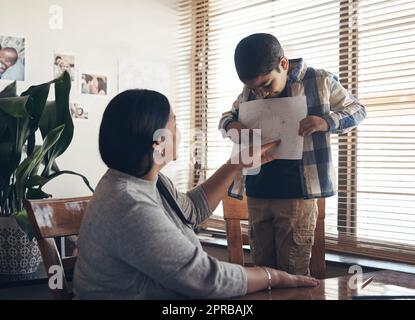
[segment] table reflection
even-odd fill
[[[349,300],[355,298],[375,298],[384,299],[396,297],[402,298],[406,296],[415,299],[415,275],[411,274],[393,271],[377,271],[379,272],[365,273],[359,281],[352,275],[345,276],[337,278],[332,278],[321,280],[320,284],[316,287],[280,289],[274,289],[270,292],[266,291],[257,292],[237,299],[246,300]],[[372,276],[375,278],[362,289],[362,284]]]

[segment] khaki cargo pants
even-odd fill
[[[249,215],[251,250],[252,258],[255,265],[262,266],[267,266],[286,271],[292,274],[305,275],[309,275],[309,266],[311,254],[311,249],[314,242],[314,233],[318,212],[316,199],[305,200],[303,199],[263,199],[248,197],[247,200]]]

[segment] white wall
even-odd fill
[[[72,143],[64,155],[56,159],[60,168],[79,172],[87,176],[94,187],[107,168],[99,157],[98,146],[98,133],[103,111],[111,98],[117,94],[118,63],[120,59],[140,59],[144,61],[159,62],[167,67],[166,71],[172,79],[174,75],[175,53],[174,43],[177,29],[177,15],[174,8],[177,0],[89,0],[85,1],[73,0],[40,0],[34,1],[16,0],[1,2],[0,35],[9,36],[24,36],[26,40],[26,68],[25,81],[18,83],[19,94],[30,85],[42,83],[53,79],[53,52],[74,54],[78,81],[71,91],[71,100],[85,105],[89,112],[89,120],[74,120],[75,130]],[[44,189],[55,197],[63,197],[88,195],[89,191],[78,177],[64,176],[51,183]],[[80,95],[79,78],[81,72],[104,74],[108,76],[108,96],[104,97],[98,96]],[[63,30],[53,30],[49,29],[49,7],[56,4],[63,8]],[[11,82],[3,80],[0,84],[0,90]],[[50,99],[54,99],[51,91]]]

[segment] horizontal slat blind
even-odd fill
[[[340,167],[355,168],[351,175],[339,175],[339,188],[346,191],[337,199],[331,198],[327,203],[326,225],[327,229],[327,244],[329,248],[387,259],[415,263],[415,78],[415,2],[402,0],[394,1],[358,1],[355,18],[357,36],[356,51],[357,78],[354,84],[359,98],[367,108],[368,117],[357,130],[355,143],[351,138],[340,137],[340,147],[355,144],[355,155],[339,162]],[[339,214],[339,207],[348,207],[343,214]]]
[[[192,2],[192,37],[193,50],[191,71],[193,75],[192,117],[197,118],[205,136],[199,144],[204,151],[198,153],[200,165],[192,167],[192,171],[199,170],[198,180],[193,179],[192,183],[201,182],[227,160],[231,149],[231,143],[222,137],[216,127],[222,113],[228,111],[242,88],[234,68],[233,56],[236,45],[243,37],[256,32],[272,33],[280,40],[289,58],[302,57],[309,66],[323,68],[339,75],[342,84],[367,107],[368,117],[358,129],[339,137],[332,135],[332,155],[338,174],[339,194],[326,200],[326,236],[328,249],[415,263],[415,106],[415,2],[411,0],[331,0],[259,1],[201,0]]]
[[[286,55],[290,58],[303,57],[308,65],[318,68],[324,68],[337,73],[339,62],[338,56],[339,48],[339,2],[330,0],[264,1],[228,1],[210,0],[209,5],[208,80],[207,101],[207,107],[198,111],[207,115],[207,176],[211,175],[216,169],[228,159],[231,151],[232,145],[228,139],[224,139],[217,128],[220,117],[223,112],[230,110],[233,102],[242,90],[242,85],[235,71],[233,56],[236,45],[244,37],[257,32],[272,33],[279,39],[285,49]],[[214,213],[221,216],[221,207]]]
[[[189,182],[192,167],[190,163],[191,155],[191,151],[193,143],[192,134],[192,111],[191,107],[192,103],[191,77],[192,73],[191,63],[192,41],[192,6],[191,1],[178,1],[176,11],[178,15],[178,33],[176,36],[177,40],[176,47],[177,57],[175,83],[175,89],[173,101],[171,103],[176,115],[176,124],[181,133],[181,141],[178,153],[178,160],[171,162],[162,170],[174,181],[176,187],[181,191],[187,191],[191,185]]]

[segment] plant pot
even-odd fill
[[[29,239],[19,226],[14,217],[0,217],[0,274],[5,275],[9,275],[28,274],[36,272],[42,260],[36,239],[30,240]]]

